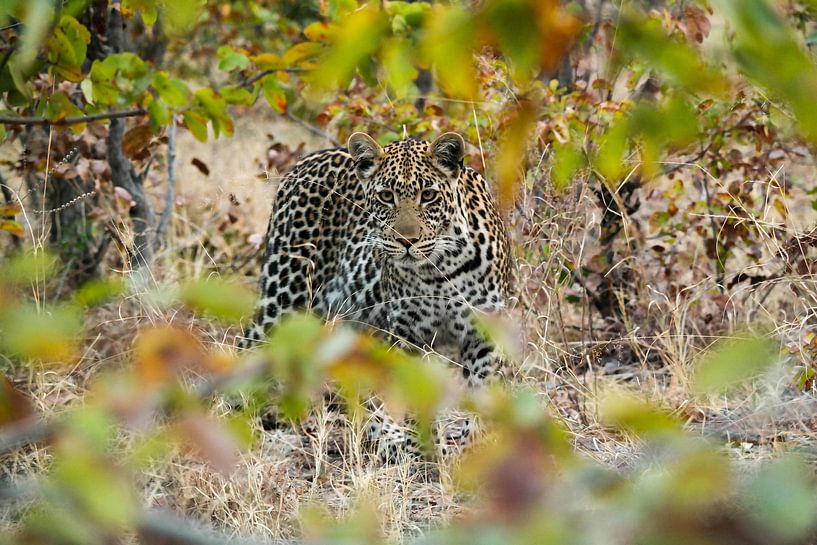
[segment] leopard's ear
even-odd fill
[[[463,165],[462,163],[465,151],[465,143],[462,137],[458,134],[454,132],[447,132],[440,136],[431,144],[430,151],[432,159],[437,167],[446,173],[452,176],[456,176]]]
[[[348,151],[356,163],[355,167],[358,176],[361,180],[365,180],[369,178],[376,168],[378,160],[383,156],[383,149],[376,141],[366,134],[362,132],[355,132],[349,138],[347,145]]]

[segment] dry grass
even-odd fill
[[[607,430],[599,421],[597,404],[603,393],[617,387],[636,391],[688,421],[689,427],[731,439],[724,443],[735,458],[749,466],[780,451],[795,449],[811,454],[817,449],[817,406],[810,394],[791,387],[792,365],[813,366],[813,356],[803,339],[813,329],[817,292],[810,274],[785,271],[780,277],[749,286],[744,282],[721,298],[693,234],[678,240],[691,257],[691,266],[667,277],[642,255],[627,248],[626,238],[639,236],[635,218],[627,218],[615,253],[621,260],[609,274],[626,276],[628,292],[620,291],[620,309],[615,318],[602,318],[574,282],[559,283],[558,273],[569,263],[577,268],[596,251],[601,214],[586,184],[579,184],[573,194],[560,196],[530,192],[523,197],[512,219],[519,289],[523,302],[514,312],[524,344],[510,374],[512,383],[531,386],[569,430],[579,452],[612,467],[630,467],[642,452],[636,439]],[[339,517],[364,504],[372,507],[385,534],[397,542],[468,511],[468,503],[451,484],[457,461],[429,464],[419,468],[406,465],[383,466],[369,462],[361,443],[360,428],[343,416],[320,407],[309,432],[288,427],[267,431],[257,428],[258,442],[243,454],[235,472],[226,478],[183,452],[174,453],[171,463],[151,466],[139,478],[145,505],[167,507],[242,535],[255,534],[283,542],[302,533],[298,515],[303,506],[319,501]],[[324,144],[285,124],[253,112],[238,118],[235,138],[199,144],[187,132],[179,136],[179,204],[168,251],[163,252],[145,290],[92,311],[87,318],[88,335],[81,358],[71,367],[22,368],[15,379],[32,395],[38,411],[51,416],[81,402],[97,374],[127,363],[134,336],[144,326],[169,323],[188,330],[214,349],[229,350],[236,331],[186,313],[163,310],[145,294],[194,275],[252,273],[259,233],[264,233],[272,190],[259,176],[267,145],[265,132],[292,146],[303,140],[311,150]],[[730,398],[702,399],[690,395],[691,365],[715,338],[759,322],[774,333],[790,352],[790,363]],[[785,219],[761,225],[763,256],[759,261],[739,256],[748,272],[760,261],[767,272],[785,269],[780,257],[784,244],[805,231],[815,218],[803,209],[804,195],[795,195],[790,200],[797,209]],[[49,447],[31,447],[3,460],[3,472],[18,479],[47,470],[50,460]],[[211,168],[208,177],[191,165],[194,156]],[[226,404],[216,403],[214,412],[227,413]],[[774,174],[764,182],[771,188]]]

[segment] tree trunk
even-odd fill
[[[153,254],[155,239],[154,235],[156,227],[154,211],[145,193],[142,177],[137,174],[131,162],[124,154],[122,146],[126,123],[126,119],[112,119],[109,128],[107,156],[110,167],[113,186],[125,189],[132,197],[134,204],[130,210],[130,216],[133,226],[133,247],[131,251],[131,265],[134,269],[150,264]],[[107,37],[108,46],[116,53],[122,51],[124,42],[124,22],[118,9],[111,9],[108,14]]]

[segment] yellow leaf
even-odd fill
[[[312,80],[318,87],[326,89],[346,85],[354,74],[357,68],[371,61],[371,57],[380,47],[382,38],[388,27],[388,21],[384,13],[379,10],[371,8],[365,8],[355,12],[343,21],[343,25],[338,27],[331,37],[331,46],[314,71]]]
[[[476,42],[476,35],[471,15],[459,7],[437,5],[429,17],[422,45],[425,59],[430,64],[436,65],[439,81],[444,91],[450,95],[473,100],[477,95],[477,84],[472,55]]]
[[[134,361],[137,372],[146,385],[161,385],[176,379],[185,372],[192,369],[200,370],[207,367],[206,362],[206,355],[198,339],[188,332],[183,330],[170,327],[158,327],[142,331],[134,342]]]
[[[535,121],[535,110],[530,103],[522,102],[503,131],[497,156],[495,168],[498,190],[499,204],[504,210],[511,206],[519,178],[524,175],[529,136]]]
[[[250,59],[258,68],[264,70],[281,68],[283,66],[283,62],[280,56],[269,53],[262,53],[262,54],[251,56]]]
[[[337,31],[337,26],[324,22],[318,21],[307,26],[304,30],[304,34],[310,41],[317,42],[327,42],[333,33]]]

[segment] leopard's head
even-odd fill
[[[445,133],[431,143],[413,139],[397,141],[382,147],[366,134],[358,132],[349,137],[348,149],[354,160],[356,175],[366,187],[366,205],[375,225],[371,240],[377,249],[396,262],[406,266],[424,263],[456,248],[457,240],[450,232],[457,208],[455,187],[463,167],[464,141],[457,133]]]

